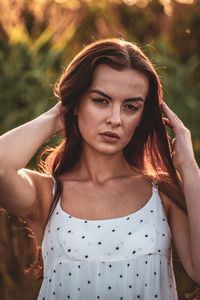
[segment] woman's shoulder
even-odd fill
[[[35,170],[32,170],[24,168],[23,171],[31,180],[35,186],[36,187],[37,195],[37,200],[36,209],[38,209],[41,213],[41,210],[48,210],[48,206],[49,207],[52,200],[52,194],[54,183],[53,176],[49,174],[47,174],[41,173]]]
[[[154,176],[144,174],[143,176],[145,181],[149,183],[149,185],[150,185],[156,189],[161,201],[163,207],[165,211],[167,218],[168,219],[169,219],[170,209],[173,202],[160,188],[160,182],[158,178]],[[145,188],[145,185],[144,186]]]
[[[37,171],[24,168],[24,169],[19,170],[25,174],[23,175],[28,177],[31,183],[35,185],[37,195],[36,196],[36,200],[33,205],[32,210],[34,211],[33,216],[33,217],[27,219],[23,218],[25,222],[26,222],[28,226],[34,233],[39,243],[42,241],[43,234],[45,226],[45,221],[47,218],[50,207],[53,197],[52,193],[53,187],[53,180],[51,175],[49,174],[44,174]]]
[[[45,187],[52,187],[53,185],[53,176],[50,174],[48,174],[42,173],[38,171],[25,168],[22,169],[25,174],[29,176],[39,190],[43,190],[45,185]]]

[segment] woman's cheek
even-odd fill
[[[131,139],[136,129],[139,125],[140,124],[141,114],[137,116],[134,119],[129,122],[127,122],[127,124],[125,132],[126,137],[128,141],[128,143]]]
[[[80,132],[83,138],[86,138],[88,135],[88,137],[94,134],[95,129],[97,128],[96,123],[96,118],[94,118],[94,115],[90,114],[81,114],[83,115],[79,115],[78,120],[78,124]]]

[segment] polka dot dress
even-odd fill
[[[64,300],[68,299],[79,300],[93,300],[97,299],[106,300],[154,300],[178,300],[175,280],[172,263],[171,238],[171,231],[167,221],[164,209],[156,187],[152,184],[152,195],[148,202],[139,210],[133,213],[123,217],[103,220],[85,220],[74,217],[63,211],[59,200],[53,213],[46,227],[42,247],[42,252],[44,264],[44,279],[38,296],[38,300]],[[54,187],[53,194],[55,190],[55,180]]]

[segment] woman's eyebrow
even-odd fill
[[[111,100],[113,99],[108,95],[101,91],[97,89],[93,89],[88,91],[90,92],[88,93],[97,93],[102,96]],[[141,97],[134,97],[132,98],[128,98],[124,100],[124,102],[139,101],[145,102],[143,101],[145,100]]]

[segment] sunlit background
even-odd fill
[[[109,0],[0,0],[0,135],[9,130],[36,117],[54,105],[56,101],[52,91],[54,83],[65,67],[77,52],[85,45],[100,38],[119,37],[137,43],[151,59],[159,74],[163,85],[165,100],[191,131],[196,159],[200,163],[200,72],[200,1],[194,0]],[[33,261],[34,249],[30,233],[18,219],[2,210],[0,214],[0,224],[1,228],[0,239],[0,300],[31,300],[36,299],[41,284],[35,281],[31,274],[25,275],[22,271]],[[186,299],[193,299],[192,293],[195,289],[196,285],[186,274],[174,253],[174,266],[179,296],[179,300]],[[37,169],[36,161],[38,152],[26,167]],[[59,140],[56,138],[49,143],[55,143]]]

